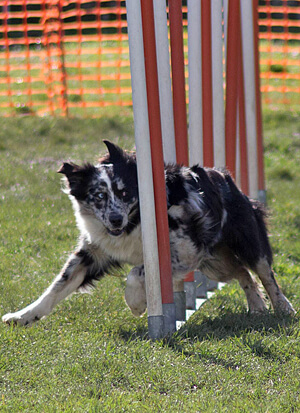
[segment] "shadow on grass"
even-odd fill
[[[126,328],[121,326],[118,332],[118,333],[120,337],[124,342],[128,342],[136,340],[149,340],[148,329],[146,326],[141,326],[135,327],[133,326],[132,328],[128,327]]]
[[[241,313],[235,313],[226,311],[226,314],[212,318],[208,316],[204,316],[197,312],[184,324],[182,328],[171,336],[163,340],[165,344],[175,349],[180,342],[188,340],[200,342],[206,340],[220,341],[229,337],[236,337],[234,338],[246,337],[249,332],[258,332],[264,335],[289,335],[289,331],[292,326],[299,322],[299,316],[276,315],[271,313],[267,313],[263,315],[251,315],[245,312]],[[118,334],[125,342],[135,340],[149,340],[148,330],[146,325],[132,326],[120,327]]]
[[[189,320],[174,336],[196,339],[200,341],[212,338],[216,340],[221,340],[230,337],[239,337],[244,334],[253,331],[259,332],[265,334],[278,332],[288,334],[288,327],[299,321],[299,317],[284,315],[279,315],[268,312],[262,315],[251,315],[246,312],[239,313],[235,313],[227,311],[226,314],[221,315],[211,318],[208,316],[203,316],[196,312]]]
[[[264,315],[250,315],[247,313],[236,313],[228,312],[225,314],[211,319],[206,316],[199,320],[196,313],[181,329],[166,341],[166,344],[175,351],[183,354],[188,357],[195,356],[195,350],[186,346],[187,339],[190,344],[198,342],[208,341],[216,343],[231,337],[235,339],[235,343],[238,353],[242,348],[245,352],[250,350],[254,357],[255,356],[269,360],[276,360],[283,363],[289,356],[285,354],[280,354],[268,344],[265,338],[275,336],[288,336],[293,333],[293,326],[299,323],[299,316],[276,315],[268,312]],[[217,363],[228,369],[234,369],[239,367],[237,364],[212,355],[209,351],[207,354],[198,354],[199,357],[210,363]]]

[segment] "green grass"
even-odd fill
[[[124,280],[120,277],[106,277],[91,295],[76,294],[59,305],[49,317],[29,328],[15,328],[0,324],[0,412],[233,412],[295,412],[300,410],[300,330],[299,315],[293,318],[277,317],[271,313],[263,317],[248,316],[246,312],[246,303],[243,293],[235,282],[225,287],[192,316],[182,329],[170,339],[152,342],[147,337],[147,317],[133,319],[123,300]],[[39,296],[62,267],[69,253],[76,245],[77,231],[69,199],[61,191],[60,176],[55,173],[63,160],[94,161],[104,149],[102,138],[113,139],[127,149],[133,149],[133,124],[131,111],[115,112],[108,110],[100,119],[61,119],[26,117],[1,119],[0,140],[0,247],[1,256],[0,309],[1,314],[21,308]],[[296,309],[300,309],[300,248],[299,239],[300,217],[300,125],[298,116],[292,113],[266,112],[264,116],[264,129],[266,153],[266,176],[270,223],[278,281]]]

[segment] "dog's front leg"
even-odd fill
[[[85,251],[80,250],[78,253],[72,254],[61,272],[46,291],[34,302],[23,309],[14,313],[8,313],[2,317],[2,321],[9,324],[11,323],[23,325],[27,325],[36,321],[49,314],[55,306],[55,305],[79,288],[82,284],[89,268],[84,259],[87,255]]]
[[[142,315],[145,311],[147,307],[146,295],[145,280],[145,275],[144,266],[142,265],[133,268],[128,275],[126,287],[125,292],[125,298],[126,302],[134,316],[138,317]]]

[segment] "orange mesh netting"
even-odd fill
[[[277,103],[282,103],[286,105],[300,105],[300,1],[292,1],[284,0],[279,2],[277,1],[265,0],[265,5],[259,7],[260,43],[261,88],[263,95],[264,102],[268,104]],[[276,6],[274,3],[281,4]]]
[[[100,107],[109,106],[127,106],[132,105],[125,1],[117,0],[1,0],[0,5],[0,115],[25,114],[87,116],[97,116]],[[261,75],[261,86],[265,103],[272,104],[299,105],[300,77],[300,1],[276,1],[281,5],[275,6],[271,0],[265,0],[259,8]],[[186,26],[186,7],[183,7],[184,25]]]
[[[21,113],[27,114],[34,113],[42,115],[49,114],[54,115],[81,114],[94,113],[93,109],[110,105],[126,106],[131,105],[129,54],[127,39],[126,9],[121,1],[92,1],[78,0],[74,1],[52,0],[5,0],[0,3],[0,61],[0,114]]]

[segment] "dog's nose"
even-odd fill
[[[119,213],[112,212],[109,216],[110,223],[116,228],[120,228],[122,225],[123,221],[123,217]]]

